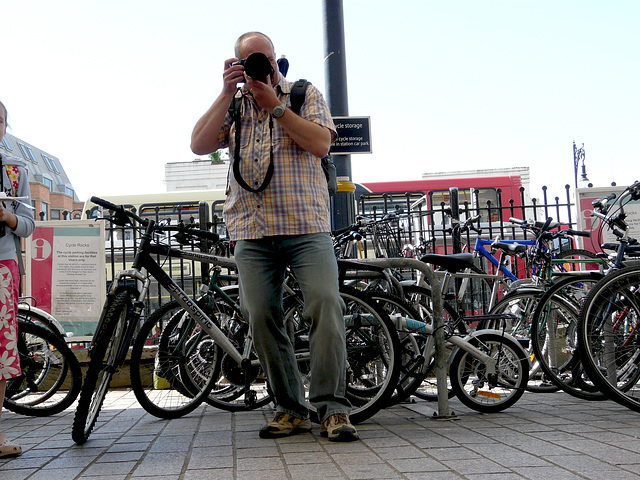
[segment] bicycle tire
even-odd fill
[[[185,415],[196,409],[208,395],[213,385],[214,372],[219,369],[217,359],[217,348],[212,340],[188,314],[176,300],[163,305],[152,314],[142,326],[134,342],[131,353],[130,374],[132,388],[139,403],[150,414],[163,419],[174,419]],[[198,368],[197,376],[191,373],[191,368]],[[206,302],[199,301],[200,307]]]
[[[398,334],[387,314],[373,301],[360,291],[344,287],[339,291],[346,307],[346,317],[347,371],[347,398],[354,404],[349,416],[352,422],[359,423],[371,417],[387,405],[397,385],[400,372],[401,355]],[[363,313],[372,317],[372,321],[367,325],[358,321]],[[373,390],[373,395],[369,397],[364,396]],[[371,388],[372,383],[375,387]]]
[[[21,376],[7,380],[4,405],[7,409],[19,414],[40,417],[59,413],[71,406],[78,396],[82,383],[82,374],[80,364],[75,355],[62,338],[48,329],[29,322],[18,321],[18,350],[22,372]]]
[[[420,320],[431,325],[433,320],[432,298],[430,288],[412,285],[404,288],[405,297],[414,308],[418,310]],[[438,401],[437,382],[435,374],[435,358],[432,358],[427,366],[426,364],[422,374],[423,378],[420,384],[413,392],[413,395],[421,399],[429,401]],[[450,333],[456,332],[461,335],[467,334],[467,326],[463,321],[458,320],[458,316],[454,309],[450,304],[445,302],[443,305],[443,323],[451,325],[450,329]],[[448,398],[453,398],[454,393],[450,385],[450,381],[448,380]]]
[[[360,423],[366,420],[388,405],[389,400],[397,385],[400,372],[401,353],[398,335],[388,315],[367,295],[353,288],[342,286],[339,292],[346,306],[345,319],[347,358],[347,376],[346,397],[353,404],[349,416],[352,423]],[[308,334],[309,330],[308,320],[302,314],[302,301],[289,302],[289,307],[285,314],[285,321],[294,335],[295,352],[298,357],[308,358],[309,350]],[[299,359],[298,365],[308,395],[309,377],[308,362]],[[319,423],[317,412],[314,406],[308,404],[311,421]]]
[[[405,400],[415,392],[421,384],[425,374],[425,369],[424,365],[426,360],[421,349],[420,337],[411,332],[403,331],[396,324],[396,329],[399,337],[401,352],[401,366],[399,380],[396,388],[389,400],[388,406],[392,406]],[[419,320],[420,316],[416,309],[406,301],[395,295],[379,291],[374,291],[369,294],[392,319],[395,314],[410,319]]]
[[[559,388],[577,398],[588,400],[603,400],[607,398],[593,383],[588,377],[581,363],[577,340],[577,328],[579,313],[589,291],[604,276],[596,272],[577,276],[565,277],[546,291],[537,304],[531,323],[531,340],[534,357],[548,379]]]
[[[249,378],[248,385],[244,370],[227,353],[216,347],[217,358],[215,364],[214,376],[211,390],[203,400],[210,405],[223,410],[234,412],[251,410],[260,408],[272,402],[273,398],[266,379],[266,375],[261,366],[256,366],[249,371]],[[247,347],[246,342],[250,340],[249,326],[236,306],[218,295],[214,295],[203,308],[218,325],[239,352],[245,352]],[[237,297],[238,291],[233,288],[224,290],[231,298]],[[257,355],[253,349],[249,357],[252,361],[257,361]],[[200,341],[205,342],[212,341],[206,334]],[[185,374],[184,378],[192,378],[190,374]]]
[[[601,270],[602,261],[595,253],[582,249],[570,249],[568,250],[562,251],[555,255],[555,259],[570,259],[585,260],[592,259],[597,260],[597,262],[591,263],[572,263],[568,262],[565,264],[560,264],[554,263],[553,266],[554,271],[562,273],[580,271],[593,271],[597,272]]]
[[[514,316],[514,320],[484,320],[477,328],[482,329],[493,329],[506,332],[518,339],[530,342],[527,351],[531,362],[527,387],[528,391],[552,393],[559,390],[558,386],[545,376],[533,354],[533,347],[531,341],[531,324],[536,307],[543,294],[542,290],[530,288],[526,286],[510,293],[497,303],[491,311],[489,315],[502,315],[509,314]]]
[[[273,401],[273,396],[268,384],[265,373],[260,365],[251,369],[249,386],[246,385],[245,373],[237,363],[225,352],[219,351],[218,368],[212,390],[205,399],[206,403],[220,409],[233,412],[253,410],[265,406]],[[239,287],[235,285],[224,286],[224,293],[232,299],[231,303],[216,292],[209,300],[211,306],[204,308],[217,311],[213,315],[222,330],[241,353],[247,348],[246,342],[250,340],[250,326],[237,306],[239,294]],[[249,357],[253,362],[257,361],[257,354],[253,348]]]
[[[212,387],[208,395],[203,399],[207,404],[220,409],[233,412],[251,410],[265,406],[273,400],[265,375],[261,367],[257,367],[250,372],[252,380],[247,388],[243,370],[229,355],[216,346],[213,372],[214,377]],[[249,327],[236,305],[214,292],[195,301],[216,323],[241,353],[245,351],[245,343],[248,339]],[[177,386],[192,391],[191,395],[195,395],[201,391],[202,382],[196,380],[201,376],[196,369],[190,372],[184,367],[189,361],[180,366],[183,387]],[[239,291],[237,286],[224,287],[224,293],[236,302]],[[213,344],[213,339],[203,332],[199,342]],[[254,353],[251,358],[257,361],[257,354]],[[171,330],[167,329],[167,335],[171,335]]]
[[[94,428],[108,390],[112,378],[118,366],[115,363],[117,354],[124,336],[127,321],[126,316],[130,314],[133,304],[137,298],[137,293],[132,289],[124,288],[118,290],[113,296],[108,299],[104,310],[104,314],[100,321],[92,343],[92,348],[89,354],[90,359],[83,385],[81,390],[72,428],[72,437],[75,443],[80,445],[86,442]]]
[[[226,411],[234,412],[252,410],[265,406],[273,401],[273,395],[269,387],[266,374],[260,365],[252,367],[249,372],[249,386],[246,385],[245,372],[229,355],[221,351],[221,357],[219,362],[220,366],[213,384],[213,388],[205,400],[208,404]],[[228,316],[227,321],[223,328],[224,332],[241,353],[248,348],[247,343],[250,339],[250,331],[248,323],[240,316]],[[257,354],[252,347],[249,357],[254,363],[258,360]]]
[[[494,382],[486,373],[486,366],[468,352],[460,348],[456,351],[451,362],[450,371],[451,384],[456,396],[463,404],[472,409],[484,413],[494,413],[502,411],[516,403],[523,396],[528,380],[529,364],[526,353],[517,341],[493,331],[477,331],[469,342],[492,357],[499,357],[496,365],[497,376]]]
[[[612,400],[635,411],[640,412],[640,386],[637,382],[640,378],[640,340],[637,333],[640,328],[640,303],[637,295],[640,290],[640,267],[627,267],[608,275],[591,290],[582,309],[578,324],[578,340],[582,363],[589,377],[600,390]]]
[[[18,319],[26,322],[30,322],[47,329],[53,332],[62,338],[66,338],[66,333],[61,325],[54,317],[45,315],[35,310],[29,305],[21,303],[18,306],[18,311],[17,315]]]

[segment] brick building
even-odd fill
[[[55,220],[78,219],[82,217],[83,202],[79,200],[75,191],[58,158],[8,133],[0,143],[0,153],[4,153],[22,158],[27,162],[32,205],[35,209],[35,220]]]

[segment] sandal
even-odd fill
[[[5,436],[3,441],[0,445],[0,458],[5,458],[19,456],[22,454],[22,447],[9,441]]]

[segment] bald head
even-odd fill
[[[240,59],[244,59],[251,53],[255,51],[260,51],[270,57],[275,57],[275,48],[270,38],[262,33],[258,32],[247,32],[239,37],[236,42],[234,48],[235,56]],[[271,49],[269,51],[263,51]]]

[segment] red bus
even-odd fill
[[[462,176],[456,177],[454,172],[450,178],[433,178],[403,181],[377,182],[366,182],[356,185],[355,197],[358,201],[364,194],[367,206],[366,210],[370,210],[374,204],[379,211],[390,211],[399,207],[405,211],[412,210],[419,205],[421,209],[439,209],[442,203],[449,204],[450,187],[457,187],[460,207],[466,202],[471,207],[486,207],[489,200],[492,206],[498,206],[498,196],[500,192],[501,202],[503,206],[509,205],[509,200],[513,200],[513,206],[522,206],[521,186],[528,190],[528,178],[523,179],[522,175],[502,175],[482,176],[479,171],[477,176]]]

